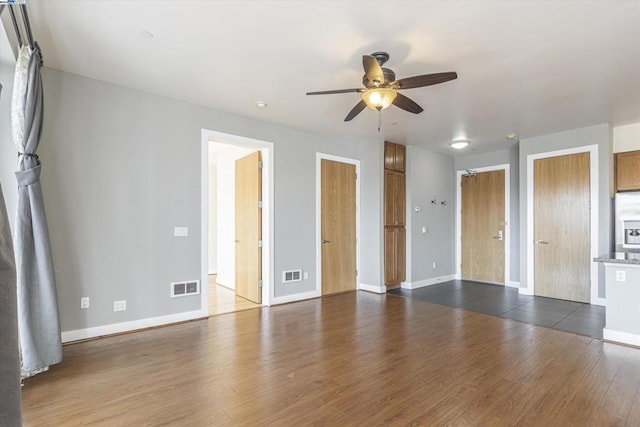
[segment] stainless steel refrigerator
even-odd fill
[[[640,191],[622,192],[616,193],[615,200],[615,250],[618,252],[640,252]]]

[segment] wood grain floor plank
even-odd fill
[[[298,303],[226,314],[189,323],[64,346],[64,362],[27,381],[23,390],[24,426],[62,425],[131,426],[186,425],[190,426],[233,425],[508,425],[640,425],[640,349],[619,346],[586,337],[453,308],[392,296],[353,292]]]

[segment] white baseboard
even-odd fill
[[[65,331],[61,333],[62,342],[65,343],[74,341],[127,332],[153,327],[160,326],[207,317],[207,314],[201,310],[195,310],[193,311],[185,312],[151,318],[143,319],[100,326],[77,330]]]
[[[518,289],[518,293],[521,295],[533,295],[533,293],[531,289],[530,288],[520,287]]]
[[[455,273],[451,275],[443,276],[423,280],[414,282],[402,282],[401,288],[406,289],[415,289],[423,287],[437,284],[453,280],[455,280],[456,277]]]
[[[383,294],[387,292],[387,290],[386,286],[382,285],[373,285],[362,283],[358,284],[358,289],[361,290],[379,294]]]
[[[274,297],[271,302],[271,305],[275,305],[293,302],[309,299],[317,298],[321,296],[320,291],[312,291],[294,294],[278,297]]]
[[[509,287],[518,288],[520,288],[520,282],[516,281],[514,281],[508,280],[510,281],[506,281],[505,285]]]
[[[217,274],[217,270],[209,270],[208,273],[208,275],[215,275]]]
[[[594,301],[591,302],[592,305],[596,305],[606,307],[606,298],[597,297]]]
[[[640,335],[603,328],[603,339],[609,341],[619,342],[636,346],[640,346]]]

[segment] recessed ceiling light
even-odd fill
[[[262,109],[267,108],[267,103],[263,101],[256,101],[255,105],[256,105],[257,108]]]
[[[150,39],[154,38],[154,34],[149,31],[145,30],[143,30],[140,32],[140,36],[144,39]]]
[[[449,144],[450,146],[455,149],[462,149],[466,147],[470,144],[470,141],[468,140],[457,140],[450,143]]]
[[[511,141],[516,141],[518,139],[518,135],[515,133],[510,133],[506,135],[507,139],[509,139]]]

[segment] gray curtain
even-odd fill
[[[2,189],[0,186],[0,425],[10,427],[21,426],[20,370],[20,365],[18,341],[18,336],[15,265],[13,247]]]
[[[62,350],[54,272],[40,179],[41,164],[36,153],[39,143],[43,119],[43,95],[41,73],[41,55],[38,45],[33,50],[28,46],[22,46],[17,60],[12,103],[12,136],[18,152],[18,170],[16,174],[18,185],[18,199],[15,232],[15,252],[17,279],[18,320],[22,365],[22,376],[26,377],[47,369],[50,365],[58,363],[62,360]]]

